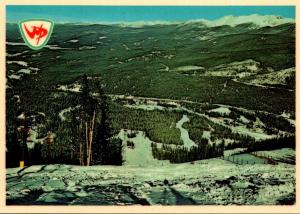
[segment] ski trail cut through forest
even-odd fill
[[[185,147],[189,149],[193,146],[197,146],[196,145],[189,137],[188,131],[181,126],[184,124],[184,123],[189,121],[189,118],[185,115],[183,115],[182,119],[177,122],[176,124],[176,128],[178,128],[180,130],[181,134],[181,139],[183,142]]]

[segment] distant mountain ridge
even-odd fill
[[[264,27],[269,26],[271,27],[283,24],[290,23],[294,23],[294,19],[289,18],[285,18],[281,16],[271,15],[265,15],[251,14],[253,15],[243,16],[225,16],[219,19],[213,20],[207,20],[203,19],[197,20],[192,20],[185,23],[198,22],[199,22],[209,27],[213,27],[225,25],[228,25],[233,27],[242,24],[251,23],[259,27]]]
[[[225,16],[214,20],[200,19],[185,21],[143,21],[131,22],[113,23],[121,26],[128,27],[139,27],[155,25],[170,25],[177,24],[181,25],[192,24],[199,24],[208,27],[214,27],[226,25],[233,27],[238,26],[236,25],[244,24],[248,23],[256,25],[258,27],[264,27],[268,26],[270,27],[277,26],[283,24],[290,23],[294,23],[295,21],[294,19],[290,18],[286,18],[281,16],[273,15],[265,15],[251,14],[253,15],[241,16]]]
[[[275,15],[268,15],[250,14],[252,15],[238,16],[233,16],[231,15],[222,17],[218,19],[212,20],[203,19],[199,19],[184,21],[167,21],[163,20],[143,21],[126,22],[122,21],[108,22],[105,21],[101,22],[71,22],[65,21],[67,22],[57,22],[57,24],[63,24],[86,25],[98,24],[111,25],[116,25],[122,27],[129,27],[138,28],[146,26],[163,25],[182,25],[182,26],[190,24],[199,24],[199,27],[203,26],[204,27],[215,27],[227,25],[228,26],[234,27],[238,25],[245,24],[252,24],[258,28],[265,27],[272,27],[288,23],[295,23],[295,20],[291,18],[286,18],[281,16]],[[11,22],[7,22],[7,24],[14,24]]]

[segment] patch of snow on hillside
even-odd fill
[[[59,85],[57,89],[60,90],[65,91],[76,92],[80,92],[81,88],[81,85],[77,83],[73,83],[75,84],[67,85]]]
[[[208,111],[210,112],[214,112],[218,113],[222,115],[228,115],[232,112],[231,111],[229,108],[223,107],[218,107],[218,108],[210,110]]]
[[[245,124],[249,123],[251,121],[245,117],[246,116],[241,115],[240,116],[239,120]]]
[[[283,85],[287,84],[286,80],[288,79],[286,78],[290,78],[295,76],[295,67],[290,68],[277,71],[274,71],[269,73],[256,75],[254,79],[247,81],[248,82],[252,84],[264,84],[275,85],[279,85],[279,84]]]
[[[295,125],[295,120],[293,119],[291,119],[291,114],[284,111],[280,116],[284,117],[284,118],[290,122],[290,124]]]
[[[261,64],[258,62],[251,59],[246,59],[248,60],[239,61],[223,64],[218,65],[208,69],[208,71],[206,71],[205,75],[210,76],[228,76],[239,77],[239,78],[251,76],[260,72],[262,69],[260,68]]]
[[[31,72],[31,70],[27,69],[22,69],[20,70],[16,73],[30,74]]]
[[[200,70],[204,70],[205,68],[201,66],[187,65],[189,66],[183,66],[175,68],[174,71],[187,71]]]
[[[254,123],[254,128],[262,128],[267,126],[257,117],[256,116],[256,121]]]
[[[11,75],[9,75],[8,78],[18,80],[20,80],[21,76],[20,76],[13,74]]]
[[[29,67],[30,70],[35,71],[39,71],[40,69],[39,68]]]
[[[76,39],[71,39],[73,40],[70,40],[67,42],[72,43],[76,43],[80,41]]]
[[[233,62],[225,64],[222,64],[214,67],[213,70],[233,69],[238,70],[246,70],[250,71],[255,72],[259,69],[260,63],[256,61],[251,59],[247,59],[247,60]]]
[[[20,53],[16,53],[12,54],[6,53],[7,58],[8,57],[12,57],[19,56],[23,54],[28,52],[29,51],[24,51]]]
[[[71,111],[72,109],[72,107],[71,107],[64,109],[59,112],[59,116],[61,120],[61,121],[65,121],[66,120],[66,116],[65,118],[64,114]]]
[[[24,112],[17,116],[18,119],[24,120],[25,119],[25,115]]]
[[[96,49],[96,47],[92,46],[83,46],[78,48],[80,49],[78,50],[87,50]]]
[[[211,132],[209,131],[203,131],[202,138],[205,139],[206,139],[210,141],[211,136]]]
[[[11,42],[6,42],[6,45],[17,46],[26,46],[26,44],[25,43]]]
[[[60,47],[57,45],[46,45],[45,48],[47,48],[51,50],[66,50],[71,48],[66,48]]]
[[[150,111],[155,110],[164,110],[165,108],[161,106],[153,104],[136,104],[134,105],[126,104],[123,106],[130,108],[137,109],[141,109]]]
[[[243,134],[247,136],[247,135],[252,137],[256,139],[257,141],[260,140],[271,139],[276,137],[276,135],[269,135],[263,132],[257,132],[260,130],[253,131],[255,130],[248,129],[247,127],[243,126],[232,126],[231,129],[235,132],[241,134]]]
[[[16,64],[26,67],[28,66],[28,63],[24,61],[6,61],[7,64]]]

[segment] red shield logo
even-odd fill
[[[19,26],[21,33],[21,34],[26,44],[31,48],[35,50],[37,50],[43,48],[47,43],[52,33],[53,27],[54,25],[52,21],[41,19],[32,19],[28,20],[20,21]]]

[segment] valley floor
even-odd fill
[[[122,166],[92,166],[88,167],[65,165],[46,165],[32,166],[24,169],[12,168],[7,169],[6,201],[7,205],[110,205],[129,205],[133,204],[150,205],[158,204],[165,205],[202,205],[213,204],[228,205],[232,204],[247,205],[295,204],[295,165],[280,163],[276,165],[266,164],[254,164],[238,165],[222,159],[208,159],[192,163],[174,164],[164,163],[160,166],[137,167],[128,165]]]

